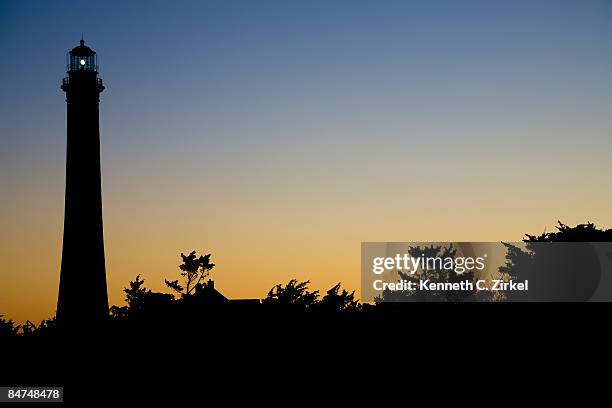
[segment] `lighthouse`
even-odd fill
[[[98,75],[97,54],[81,40],[79,45],[67,53],[67,76],[63,78],[61,88],[66,93],[67,111],[67,129],[65,206],[63,240],[60,281],[56,317],[59,326],[74,329],[98,325],[108,317],[108,304],[103,233],[100,150],[99,115],[100,94],[105,88]]]

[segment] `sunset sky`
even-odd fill
[[[90,2],[0,2],[0,313],[17,321],[37,321],[55,314],[62,242],[66,130],[65,94],[58,88],[65,73],[65,54],[83,38],[98,54],[99,72],[107,87],[101,96],[101,144],[107,277],[110,304],[123,304],[122,288],[139,273],[151,289],[164,290],[163,278],[178,278],[179,252],[213,253],[215,286],[229,298],[263,297],[272,285],[292,279],[311,280],[314,288],[324,290],[339,282],[359,292],[361,241],[518,241],[525,234],[552,230],[558,219],[570,224],[588,221],[612,228],[612,1],[381,1],[218,1],[190,2]]]

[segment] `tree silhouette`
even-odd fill
[[[6,337],[13,336],[17,335],[19,330],[21,326],[19,325],[15,325],[15,323],[11,320],[6,320],[4,319],[4,315],[0,315],[0,337]]]
[[[111,315],[116,318],[125,318],[132,314],[132,315],[141,311],[143,307],[147,291],[143,286],[145,281],[140,279],[141,274],[138,274],[135,280],[129,283],[130,287],[122,289],[126,294],[126,300],[127,306],[120,307],[116,306],[112,306],[110,309]]]
[[[55,317],[52,317],[54,318],[42,320],[38,326],[37,325],[35,334],[38,335],[45,335],[54,333],[56,329],[57,325]]]
[[[318,291],[311,292],[307,289],[311,281],[299,282],[295,279],[292,279],[284,286],[280,284],[276,285],[268,292],[267,296],[262,303],[267,304],[294,306],[306,309],[314,305],[318,297]]]
[[[27,320],[23,325],[21,325],[22,334],[25,336],[29,336],[33,335],[36,331],[37,330],[37,326],[33,323],[31,321]]]
[[[588,222],[585,224],[579,224],[574,227],[571,227],[558,220],[557,232],[544,233],[540,235],[532,235],[526,234],[526,238],[523,242],[612,242],[612,229],[602,230],[597,228],[594,223]]]
[[[506,262],[499,270],[504,276],[506,280],[523,280],[528,279],[533,283],[528,292],[505,291],[504,296],[508,301],[543,299],[561,301],[584,301],[589,299],[597,288],[601,274],[601,269],[598,258],[589,242],[612,242],[612,229],[604,230],[599,229],[592,223],[581,224],[571,227],[558,220],[557,231],[535,235],[526,234],[524,249],[514,245],[504,243],[507,249],[505,258]]]
[[[129,288],[123,288],[126,295],[125,300],[128,306],[112,306],[110,310],[112,317],[118,319],[124,319],[141,315],[147,312],[159,311],[165,308],[174,301],[174,295],[154,292],[144,287],[144,279],[140,279],[140,273],[134,281],[130,281]]]
[[[517,280],[523,279],[527,277],[532,268],[531,266],[534,258],[534,253],[529,251],[525,251],[519,247],[508,243],[501,243],[506,247],[505,264],[499,268],[499,272],[506,275],[508,279]]]
[[[341,283],[338,284],[328,290],[326,295],[318,302],[316,304],[317,309],[322,311],[329,312],[359,311],[359,301],[354,298],[355,291],[349,292],[344,288],[340,293]]]
[[[190,296],[196,289],[200,287],[202,279],[206,278],[215,265],[210,262],[211,253],[204,256],[196,257],[196,252],[192,251],[187,257],[182,252],[181,255],[183,262],[179,267],[182,271],[180,274],[183,278],[184,283],[181,285],[178,280],[171,281],[165,280],[166,285],[170,288],[183,296]]]

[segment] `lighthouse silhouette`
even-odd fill
[[[81,38],[80,44],[67,53],[67,77],[63,78],[61,89],[66,93],[67,111],[67,132],[65,209],[61,271],[56,318],[59,326],[72,329],[98,326],[108,317],[108,308],[103,233],[100,150],[99,113],[99,95],[104,89],[102,81],[98,76],[97,55]]]

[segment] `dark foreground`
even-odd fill
[[[65,402],[81,406],[94,402],[117,403],[123,402],[166,401],[172,405],[194,399],[203,401],[213,397],[223,399],[224,405],[239,402],[291,405],[314,399],[356,397],[379,393],[397,381],[409,388],[409,381],[441,381],[474,369],[480,372],[479,382],[492,380],[489,374],[513,367],[561,367],[574,359],[569,351],[580,349],[579,362],[609,359],[610,342],[608,332],[610,306],[606,304],[409,304],[357,314],[341,313],[330,315],[286,311],[266,314],[240,313],[211,314],[197,318],[190,316],[170,322],[141,321],[137,323],[113,322],[98,330],[83,330],[72,333],[56,332],[45,336],[15,337],[2,340],[2,384],[20,386],[63,386]],[[576,345],[586,340],[587,346]]]

